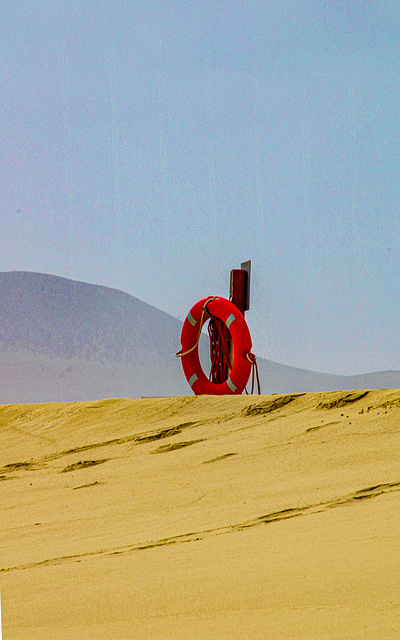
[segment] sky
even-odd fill
[[[120,0],[3,0],[0,6],[0,271],[37,271],[120,289],[182,320],[196,301],[207,295],[229,296],[230,270],[252,260],[251,307],[246,315],[256,355],[285,364],[327,373],[350,374],[400,368],[400,214],[400,7],[396,0]]]

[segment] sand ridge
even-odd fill
[[[263,396],[214,397],[206,396],[31,405],[0,406],[0,487],[2,502],[0,569],[4,638],[122,638],[272,637],[277,638],[394,638],[400,635],[400,598],[395,587],[400,568],[395,549],[399,542],[400,480],[400,392],[396,390],[355,391]]]

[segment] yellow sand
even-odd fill
[[[226,639],[320,640],[329,639],[400,639],[400,392],[393,390],[307,394],[292,396],[188,397],[0,407],[0,483],[1,497],[0,584],[4,640],[69,639],[133,640]]]

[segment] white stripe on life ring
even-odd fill
[[[187,317],[189,321],[192,326],[195,326],[197,322],[198,321],[194,319],[190,312],[190,310],[187,316]]]
[[[192,373],[194,374],[189,378],[188,382],[191,388],[193,385],[198,378],[197,374],[196,373]]]
[[[234,394],[235,390],[236,392],[237,387],[231,380],[229,376],[226,381],[226,382],[228,386]]]
[[[228,329],[232,323],[235,319],[235,317],[232,313],[227,319],[225,323],[227,327]]]

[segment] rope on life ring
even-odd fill
[[[224,395],[241,394],[245,388],[253,367],[253,387],[254,385],[254,369],[256,365],[255,357],[251,352],[252,343],[250,333],[244,317],[237,307],[230,301],[222,297],[210,296],[198,301],[190,310],[183,324],[181,335],[181,350],[175,355],[182,358],[182,364],[186,379],[196,395],[206,394],[217,395]],[[232,367],[226,380],[218,384],[207,379],[199,360],[198,345],[203,325],[209,318],[216,318],[223,322],[229,331],[233,344],[233,351],[234,355]],[[257,379],[259,384],[258,375],[257,370]]]

